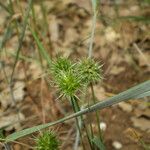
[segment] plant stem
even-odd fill
[[[92,22],[92,29],[90,41],[89,48],[88,57],[91,58],[92,56],[93,44],[95,31],[96,23],[97,13],[94,13],[93,19]]]
[[[22,47],[23,41],[25,34],[26,29],[28,21],[30,10],[32,2],[32,0],[28,0],[29,5],[28,6],[28,10],[27,8],[26,14],[24,20],[23,26],[22,29],[22,33],[20,34],[19,43],[17,50],[16,58],[14,63],[13,66],[13,70],[12,71],[10,80],[12,84],[12,82],[14,73],[16,65],[18,61],[19,55]]]
[[[93,140],[94,136],[93,129],[92,130],[92,125],[91,121],[89,122],[90,130],[91,137]],[[91,143],[91,148],[92,146],[94,150],[94,146],[92,142],[91,141],[90,139],[89,143]],[[90,107],[89,100],[88,101],[88,109]],[[87,91],[87,86],[84,88],[86,88],[85,91],[85,93],[87,93],[86,89]]]
[[[37,26],[36,25],[37,21],[36,23],[36,19],[35,15],[36,17],[35,13],[34,6],[32,2],[31,9],[32,14],[33,20],[32,18],[33,22],[33,28],[35,32],[35,34],[36,32],[38,36],[39,35]],[[37,51],[39,59],[40,61],[40,65],[42,69],[43,67],[43,63],[42,56],[39,50],[40,49],[37,50],[38,52]]]
[[[92,29],[90,41],[89,49],[88,53],[88,57],[91,58],[92,56],[93,45],[95,30],[96,26],[97,12],[94,12],[92,23]],[[100,127],[100,121],[98,116],[98,112],[96,110],[96,116],[98,128],[99,136],[99,137],[102,142],[102,139]],[[90,84],[91,88],[92,94],[93,103],[95,104],[96,103],[95,98],[93,87],[92,83]],[[90,122],[90,129],[93,137],[93,130]]]
[[[99,112],[100,111],[96,110],[96,117],[98,129],[99,137],[102,142],[103,142],[102,133],[101,132],[100,125]],[[92,95],[92,99],[94,104],[96,104],[95,97],[94,89],[93,88],[93,84],[91,82],[90,84]]]
[[[80,111],[70,115],[62,118],[56,121],[44,124],[43,124],[29,128],[25,129],[21,131],[19,131],[9,135],[4,139],[0,138],[0,140],[4,140],[6,143],[9,142],[13,141],[25,136],[33,133],[40,130],[53,126],[71,119],[79,116],[84,115],[86,114],[97,110],[100,109],[100,110],[106,108],[123,101],[128,101],[130,99],[137,99],[144,98],[146,96],[150,96],[150,80],[146,81],[133,87],[114,96],[106,99],[93,105],[88,108],[86,108]]]
[[[91,141],[91,138],[87,128],[84,122],[83,116],[81,114],[80,118],[83,125],[85,129],[87,137],[88,140],[91,148],[91,150],[93,150],[94,146],[93,148],[93,145]],[[76,107],[78,112],[79,110],[80,112],[80,107],[78,103],[78,99],[74,96],[74,104]],[[93,132],[91,124],[90,125],[90,129],[92,133],[92,138],[93,136]]]
[[[76,121],[77,128],[79,132],[82,144],[84,150],[86,150],[83,140],[82,133],[80,127],[79,121],[77,117],[76,118],[75,117]],[[74,100],[75,102],[74,97],[70,97],[71,102],[73,109],[76,114],[77,110],[78,112],[77,107],[74,102]]]
[[[40,5],[43,17],[43,26],[45,26],[45,32],[44,30],[45,34],[47,34],[48,37],[49,47],[50,56],[52,57],[52,50],[53,48],[51,39],[51,35],[49,29],[49,25],[47,20],[46,7],[44,5],[43,1],[40,1]]]

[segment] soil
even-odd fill
[[[120,20],[116,18],[114,4],[111,4],[111,1],[102,1],[102,8],[100,12],[104,19],[104,21],[98,14],[94,44],[93,55],[94,59],[103,64],[103,73],[104,79],[100,83],[96,83],[93,87],[97,88],[96,93],[98,101],[102,101],[101,96],[107,97],[112,96],[129,88],[150,79],[150,70],[149,66],[150,62],[149,39],[148,33],[150,26],[146,23],[141,21],[127,20]],[[22,88],[23,96],[19,102],[18,100],[15,107],[11,103],[7,104],[5,108],[2,102],[0,100],[0,117],[10,116],[17,113],[19,111],[24,117],[19,126],[14,128],[13,124],[11,129],[3,130],[4,135],[6,136],[15,131],[37,125],[43,123],[51,122],[73,113],[72,109],[69,102],[66,98],[58,99],[59,93],[56,88],[53,87],[51,81],[52,79],[50,74],[44,76],[46,69],[47,71],[45,60],[38,55],[38,50],[36,45],[29,30],[27,29],[26,34],[21,51],[21,55],[28,57],[24,59],[19,59],[16,68],[14,76],[14,85],[18,82],[23,82],[25,86]],[[87,38],[91,30],[91,20],[92,12],[90,3],[77,0],[69,1],[43,1],[47,13],[48,31],[46,30],[46,24],[43,30],[42,17],[42,13],[40,9],[40,1],[37,0],[34,4],[36,14],[39,14],[36,25],[40,36],[40,40],[44,45],[51,57],[54,58],[59,55],[63,56],[67,56],[74,61],[78,61],[79,59],[87,56],[88,42],[89,42]],[[148,122],[150,127],[150,116],[147,112],[149,111],[148,98],[140,100],[131,100],[126,102],[132,109],[131,111],[125,110],[117,104],[108,108],[103,109],[99,113],[100,120],[106,124],[106,129],[103,133],[104,142],[107,150],[113,150],[117,149],[113,145],[114,140],[122,144],[121,150],[144,150],[144,146],[139,142],[141,141],[147,145],[150,145],[150,128],[143,129],[142,125],[146,127],[145,122]],[[60,149],[72,150],[76,135],[75,124],[75,120],[73,119],[48,129],[55,131],[62,144],[61,143]],[[119,5],[119,16],[128,16],[131,14],[137,16],[149,14],[147,3],[143,6],[141,6],[135,0],[131,5],[129,1],[124,2]],[[12,31],[13,33],[4,46],[9,54],[4,57],[1,54],[0,61],[5,63],[5,67],[10,67],[7,72],[8,76],[13,67],[14,57],[8,55],[11,53],[15,53],[17,37],[16,31]],[[35,145],[35,137],[39,135],[40,131],[38,132],[20,139],[10,144],[14,150],[27,150],[32,149]],[[87,125],[91,121],[93,125],[95,134],[97,134],[96,120],[95,113],[91,113],[86,115],[84,119]],[[1,70],[0,73],[0,91],[3,93],[8,86]],[[6,22],[8,22],[7,17],[3,10],[0,10],[4,19],[0,33],[1,39],[3,36]],[[132,118],[141,119],[145,119],[143,122],[141,126],[133,122]],[[42,68],[35,62],[35,58],[42,61]],[[140,137],[136,138],[132,135],[134,130]],[[27,6],[26,0],[19,3],[26,6]],[[85,139],[86,149],[90,149]],[[102,92],[96,87],[101,87],[104,91]],[[86,97],[90,98],[90,93],[86,93]],[[14,5],[15,13],[18,14],[17,10]],[[137,46],[141,51],[141,53],[137,50]],[[29,62],[27,58],[32,58]],[[78,149],[83,149],[80,145]],[[32,18],[29,19],[33,23]],[[84,100],[84,104],[88,101]],[[78,103],[83,104],[83,102]]]

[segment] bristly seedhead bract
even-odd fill
[[[54,81],[57,86],[64,97],[65,96],[70,97],[76,95],[76,92],[80,90],[83,86],[87,85],[92,82],[96,82],[102,79],[102,73],[101,66],[96,62],[93,59],[87,58],[81,60],[76,63],[74,63],[67,58],[59,57],[61,58],[57,58],[54,62],[53,60],[51,67],[51,72],[53,76]]]
[[[45,133],[44,131],[40,137],[36,139],[36,150],[59,150],[60,141],[59,141],[54,133],[49,131],[45,131]]]

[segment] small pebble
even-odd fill
[[[105,122],[101,122],[100,125],[100,129],[103,131],[105,131],[107,127],[107,126]]]
[[[117,148],[117,150],[122,148],[122,144],[120,142],[116,141],[115,140],[112,144],[112,145],[116,150]]]

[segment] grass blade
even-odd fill
[[[139,98],[137,99],[150,96],[150,91],[143,93],[139,95],[136,97],[134,98]]]
[[[13,77],[13,76],[17,62],[18,62],[19,56],[23,42],[24,37],[27,25],[28,20],[31,7],[32,1],[33,0],[29,0],[29,4],[28,9],[26,13],[26,15],[24,20],[23,29],[22,27],[22,32],[19,39],[19,44],[17,50],[16,58],[13,66],[13,70],[11,76],[11,82]]]
[[[35,32],[30,28],[32,35],[38,47],[40,52],[42,55],[46,60],[49,66],[51,64],[51,60],[48,53],[46,51],[43,45],[40,41],[36,32]]]
[[[105,150],[106,149],[103,143],[100,139],[101,138],[95,137],[92,139],[92,141],[99,149],[100,150]]]
[[[142,22],[149,23],[150,22],[150,18],[145,16],[122,16],[120,17],[119,18],[119,19],[124,20],[129,20],[133,21]]]
[[[3,3],[4,2],[0,2],[0,4],[1,8],[2,8],[7,12],[10,14],[11,14],[11,10],[10,12],[9,8],[6,7]]]
[[[10,36],[11,38],[12,32],[12,28],[10,24],[7,26],[7,27],[2,40],[0,42],[0,52],[2,52],[2,48],[3,48],[7,40],[9,40]]]
[[[61,119],[54,122],[51,122],[49,123],[36,126],[16,132],[6,137],[5,141],[7,142],[16,140],[17,139],[30,134],[45,128],[55,125],[59,123],[61,123],[72,118],[74,118],[84,114],[88,113],[105,108],[114,105],[112,104],[116,104],[122,101],[126,101],[130,99],[138,98],[138,95],[141,99],[142,97],[142,93],[144,97],[145,95],[144,93],[149,93],[146,96],[150,96],[149,94],[150,94],[150,80],[147,81],[131,88],[114,96],[107,99],[103,101],[93,105],[88,108],[85,108],[85,109],[71,115]]]

